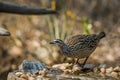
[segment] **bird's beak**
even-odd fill
[[[50,44],[55,44],[55,41],[51,41]]]

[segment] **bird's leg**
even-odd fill
[[[82,67],[84,67],[84,64],[85,66],[87,59],[88,61],[89,56],[87,57],[86,58],[82,64]]]
[[[79,58],[77,58],[77,61],[76,59],[74,64],[79,64],[78,60],[79,62]]]

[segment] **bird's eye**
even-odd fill
[[[56,43],[59,43],[59,41],[56,41]]]

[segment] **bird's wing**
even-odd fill
[[[76,50],[77,49],[82,49],[86,47],[86,45],[89,45],[90,41],[92,41],[95,37],[97,35],[93,34],[89,34],[91,35],[79,35],[73,36],[66,40],[66,44],[70,47]]]
[[[73,45],[75,45],[85,40],[85,38],[89,35],[76,35],[74,36],[73,36],[69,38],[66,40],[66,44],[70,46]]]

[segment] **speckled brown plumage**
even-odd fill
[[[61,52],[62,52],[62,54],[68,57],[78,58],[77,59],[76,63],[78,63],[79,58],[86,58],[83,64],[83,66],[86,62],[89,56],[96,48],[101,38],[102,39],[104,36],[105,38],[105,34],[106,33],[102,32],[98,34],[91,34],[87,35],[83,34],[73,36],[67,39],[65,42],[59,39],[54,40],[49,43],[54,44],[55,44],[59,47]]]

